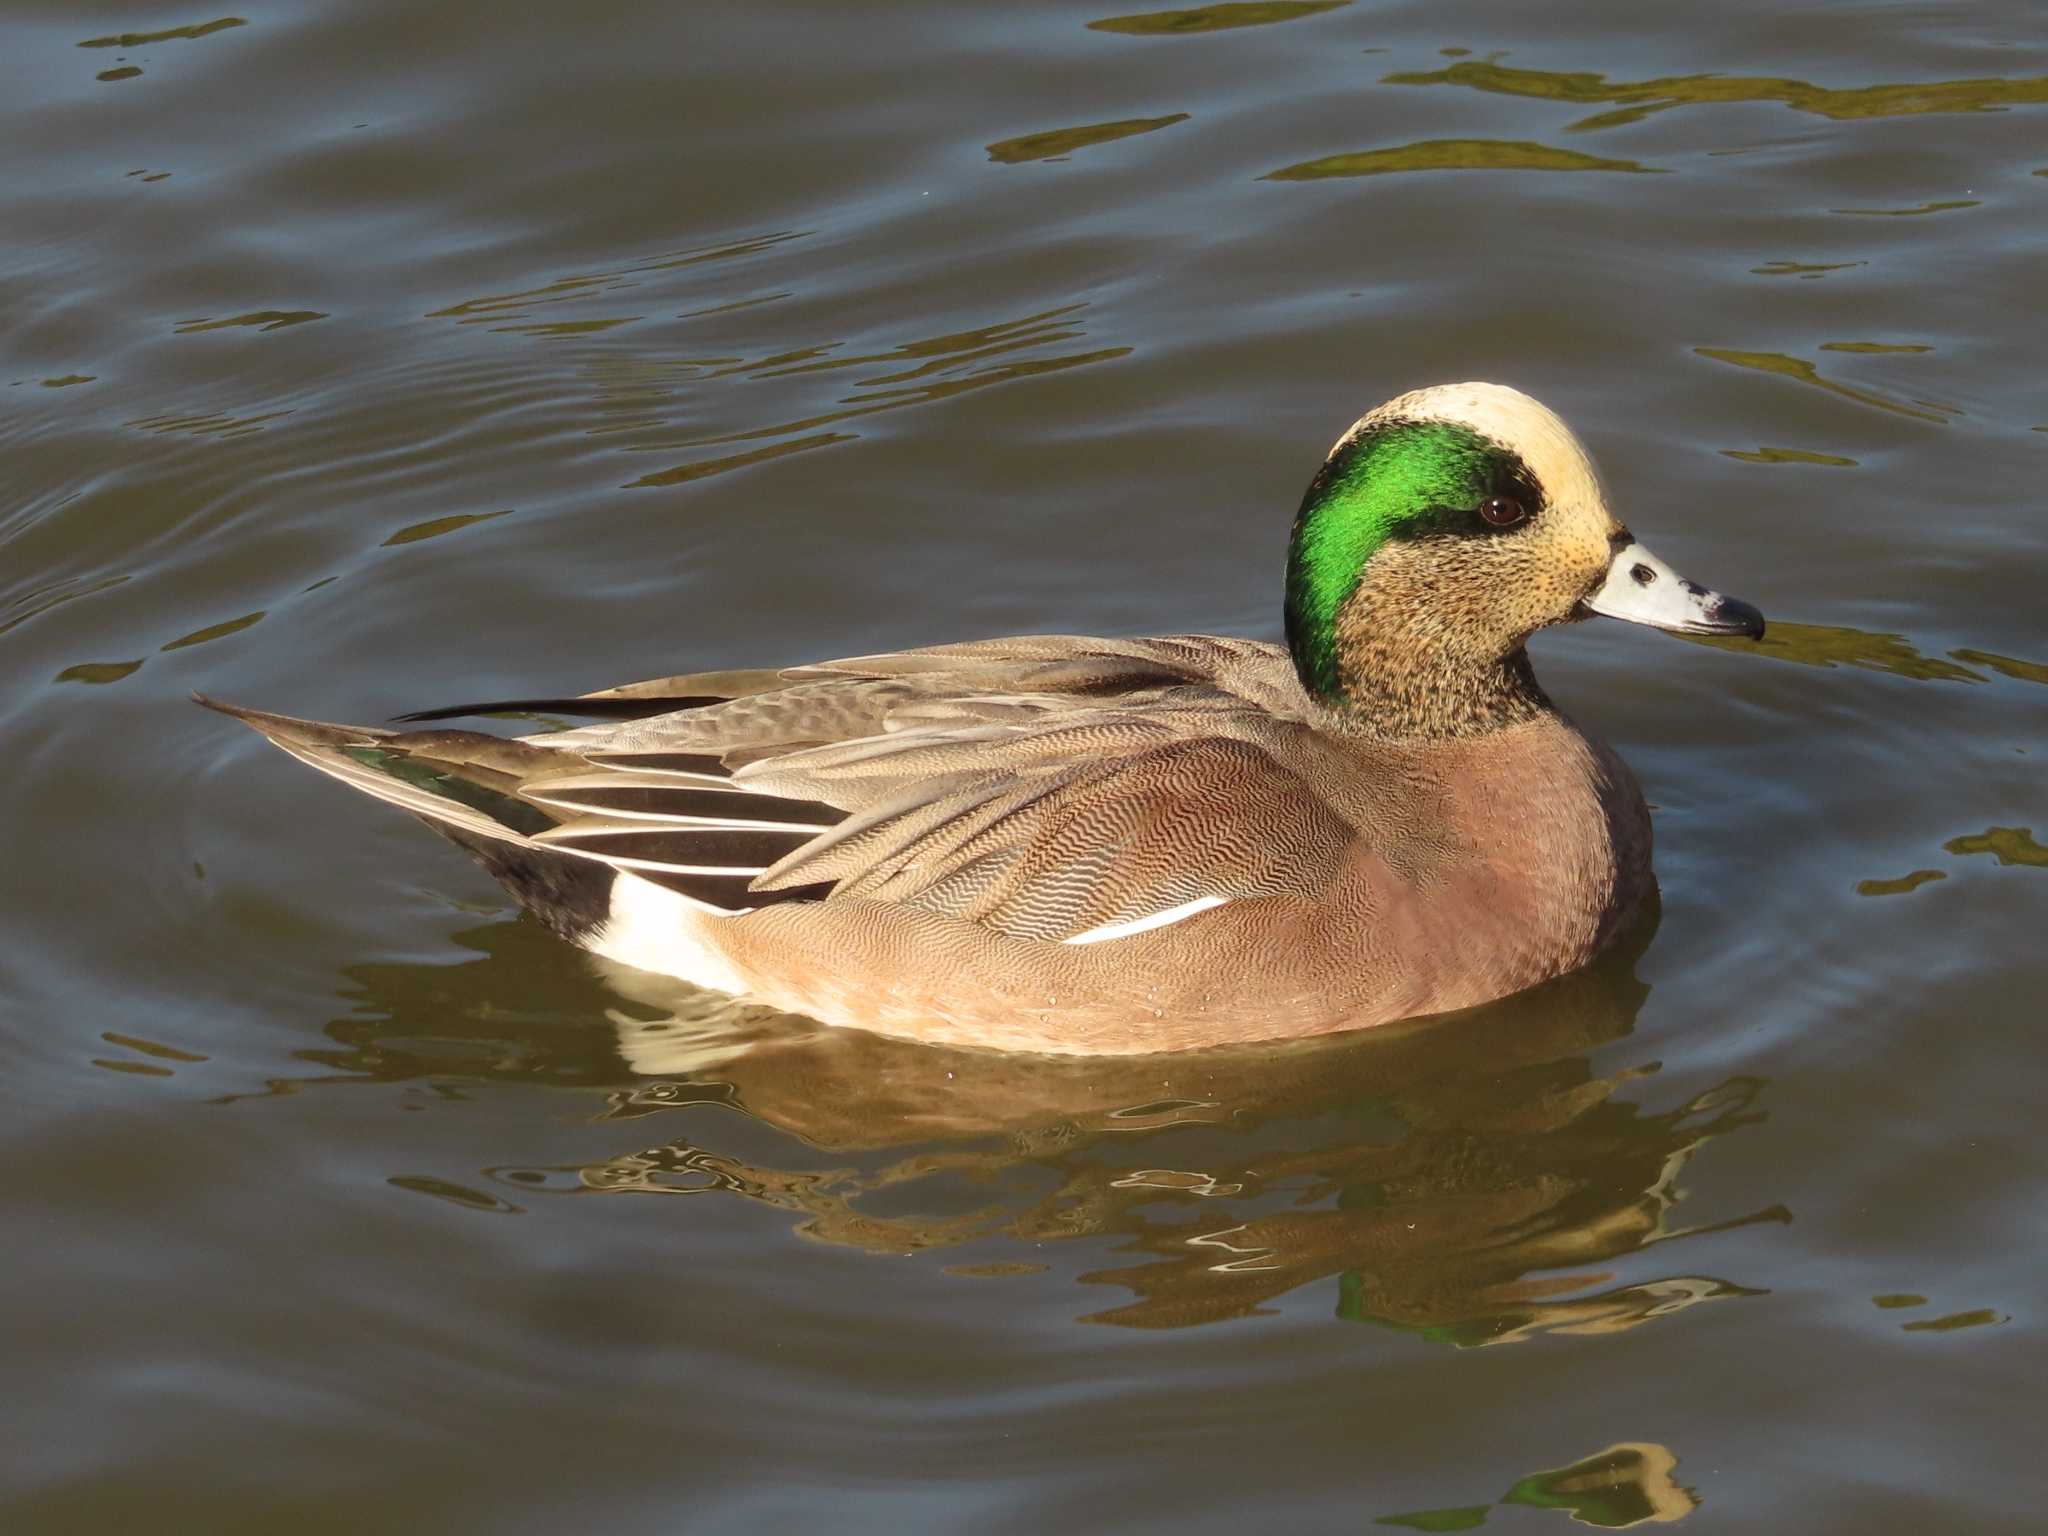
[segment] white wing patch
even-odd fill
[[[1060,941],[1072,945],[1088,944],[1121,938],[1168,926],[1226,903],[1229,897],[1208,895],[1135,919],[1095,927]]]

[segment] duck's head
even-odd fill
[[[1685,580],[1642,546],[1610,509],[1598,474],[1586,450],[1557,416],[1526,394],[1504,386],[1467,382],[1403,394],[1360,419],[1336,444],[1307,491],[1294,526],[1287,583],[1286,632],[1301,681],[1311,694],[1339,711],[1382,715],[1422,732],[1454,733],[1506,722],[1513,712],[1505,675],[1526,679],[1525,641],[1539,628],[1600,614],[1687,634],[1762,636],[1765,621],[1755,608]]]

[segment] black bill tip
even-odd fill
[[[1753,641],[1762,639],[1766,632],[1766,621],[1759,609],[1743,601],[1723,595],[1717,596],[1705,615],[1705,632],[1719,635],[1742,636]]]

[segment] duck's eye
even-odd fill
[[[1522,502],[1511,496],[1496,496],[1484,501],[1478,510],[1487,524],[1500,528],[1511,527],[1524,521],[1528,514]]]

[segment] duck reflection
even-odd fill
[[[1755,1121],[1759,1080],[1739,1077],[1664,1111],[1630,1101],[1655,1065],[1596,1073],[1588,1053],[1627,1034],[1648,990],[1633,974],[1655,916],[1596,966],[1505,1002],[1450,1018],[1260,1048],[1127,1058],[1054,1058],[943,1048],[829,1028],[627,970],[606,976],[612,1039],[593,1040],[596,991],[536,954],[532,976],[553,986],[518,1016],[461,1005],[461,968],[377,967],[356,972],[371,1017],[342,1021],[356,1049],[315,1059],[371,1076],[524,1075],[599,1088],[623,1144],[612,1156],[576,1166],[501,1166],[484,1171],[506,1194],[724,1194],[787,1212],[804,1238],[885,1253],[976,1247],[959,1273],[1012,1273],[1048,1245],[1073,1238],[1118,1238],[1131,1261],[1080,1275],[1081,1282],[1126,1294],[1084,1320],[1147,1328],[1187,1327],[1255,1313],[1296,1287],[1331,1279],[1336,1314],[1464,1346],[1561,1333],[1615,1332],[1705,1301],[1755,1293],[1724,1279],[1681,1271],[1616,1284],[1616,1266],[1645,1248],[1702,1231],[1674,1223],[1681,1170],[1706,1142]],[[489,992],[502,997],[525,968],[518,924],[483,931],[497,952]],[[1787,1218],[1774,1206],[1722,1226]],[[761,1125],[781,1134],[764,1153]]]
[[[943,1048],[826,1027],[636,972],[580,975],[530,922],[494,924],[462,937],[487,954],[462,966],[377,965],[351,971],[356,1012],[326,1028],[336,1046],[298,1053],[327,1074],[271,1081],[274,1095],[319,1082],[408,1082],[444,1099],[463,1098],[468,1081],[530,1081],[602,1096],[598,1123],[617,1126],[619,1150],[587,1164],[482,1169],[503,1195],[726,1195],[787,1212],[804,1238],[880,1252],[965,1249],[955,1274],[1018,1274],[1064,1239],[1118,1239],[1129,1261],[1078,1276],[1083,1284],[1123,1294],[1083,1320],[1144,1328],[1185,1327],[1258,1313],[1290,1290],[1330,1280],[1335,1314],[1466,1347],[1556,1333],[1616,1332],[1704,1301],[1757,1294],[1725,1279],[1681,1270],[1619,1280],[1630,1257],[1672,1239],[1789,1216],[1776,1205],[1710,1228],[1676,1222],[1682,1170],[1707,1142],[1758,1120],[1759,1078],[1738,1077],[1662,1111],[1636,1103],[1656,1064],[1597,1072],[1589,1053],[1628,1034],[1648,990],[1633,970],[1655,927],[1654,912],[1594,967],[1465,1015],[1263,1047],[1127,1058],[1056,1058]]]
[[[1500,1506],[1517,1505],[1564,1512],[1577,1523],[1611,1530],[1684,1520],[1701,1505],[1698,1493],[1676,1481],[1677,1458],[1667,1446],[1652,1442],[1622,1442],[1561,1468],[1533,1473],[1521,1479],[1496,1501]],[[1474,1529],[1485,1523],[1490,1506],[1484,1503],[1381,1516],[1374,1524],[1437,1532]]]

